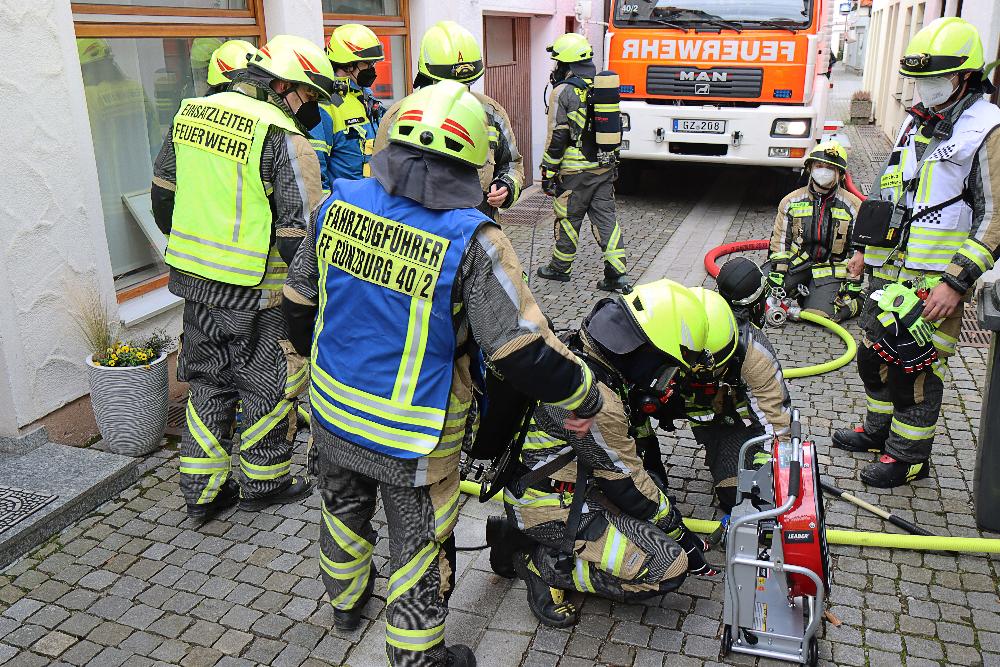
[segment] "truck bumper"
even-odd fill
[[[665,160],[770,166],[797,168],[802,167],[803,157],[780,157],[773,154],[771,149],[796,149],[803,154],[815,146],[822,131],[823,119],[818,119],[815,107],[764,105],[754,108],[658,105],[636,100],[621,100],[621,112],[629,116],[629,129],[623,132],[623,140],[628,142],[627,149],[623,143],[621,157],[626,159]],[[707,133],[674,132],[674,120],[703,119],[726,122],[725,133]],[[770,136],[773,125],[776,119],[807,120],[811,123],[809,133],[806,137],[786,137]]]

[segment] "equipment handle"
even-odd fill
[[[790,435],[792,440],[801,440],[801,423],[798,419],[797,410],[793,417],[790,427]]]
[[[801,491],[801,464],[799,460],[792,460],[789,465],[789,488],[788,490],[789,496],[799,496]]]

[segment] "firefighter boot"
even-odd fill
[[[929,461],[910,463],[900,461],[887,454],[882,454],[876,462],[869,465],[863,469],[860,475],[861,481],[866,484],[878,488],[892,488],[904,485],[914,481],[927,478],[929,474]]]
[[[881,454],[884,450],[884,441],[877,440],[865,432],[862,426],[852,429],[838,429],[834,434],[832,438],[833,446],[851,452],[869,452]]]
[[[477,663],[474,653],[468,646],[461,644],[456,644],[451,646],[446,647],[447,655],[445,667],[476,667]]]
[[[206,523],[225,510],[235,505],[239,498],[239,485],[232,479],[228,479],[211,502],[200,504],[187,504],[187,512],[188,518],[194,520],[199,526]]]
[[[501,516],[492,516],[487,518],[486,535],[486,542],[490,549],[489,559],[492,570],[498,575],[505,578],[512,579],[517,577],[517,573],[514,567],[514,558],[518,550],[526,548],[524,535],[514,524]]]
[[[596,282],[596,288],[603,291],[620,292],[625,292],[631,288],[627,275],[623,274],[615,276],[605,274],[605,277]]]
[[[559,271],[552,267],[550,263],[539,267],[536,272],[537,275],[542,278],[562,282],[568,282],[570,279],[570,273]]]
[[[364,591],[359,598],[355,606],[349,610],[344,610],[334,609],[334,625],[337,630],[345,632],[351,632],[357,629],[360,624],[361,616],[361,612],[371,597],[374,589],[374,583],[376,576],[376,571],[373,564],[372,565],[367,585]]]
[[[288,484],[278,490],[257,498],[240,500],[239,510],[248,511],[258,511],[271,505],[284,504],[295,502],[305,497],[312,490],[312,484],[306,477],[298,476],[290,476]]]
[[[579,619],[577,610],[574,604],[565,600],[563,591],[550,588],[540,575],[529,554],[524,552],[520,552],[514,556],[514,566],[517,573],[526,584],[527,592],[527,601],[532,612],[543,625],[556,628],[566,628],[575,625]]]
[[[719,574],[719,570],[710,564],[705,557],[704,552],[709,551],[710,544],[685,528],[677,540],[678,543],[686,553],[688,561],[687,574],[695,576],[709,578],[714,578]]]

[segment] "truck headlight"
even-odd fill
[[[631,129],[630,124],[630,119],[629,114],[625,113],[620,113],[621,123],[621,127],[623,131],[627,131]]]
[[[810,134],[811,126],[811,119],[778,119],[773,122],[771,132],[771,136],[796,137],[806,137]]]

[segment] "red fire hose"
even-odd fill
[[[849,172],[846,175],[845,184],[845,188],[850,192],[859,198],[860,200],[865,201],[867,198],[855,185]]]
[[[704,258],[704,265],[706,270],[713,278],[717,276],[720,269],[715,261],[721,256],[741,252],[767,249],[769,246],[769,241],[765,239],[757,239],[759,240],[740,241],[718,246],[709,251]]]

